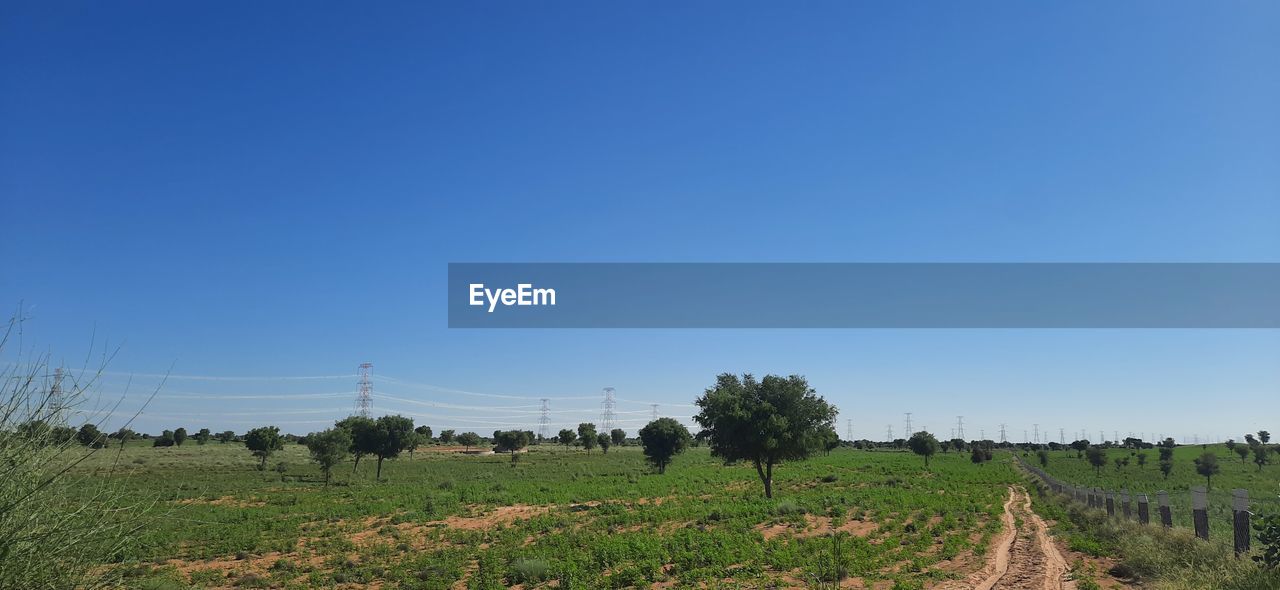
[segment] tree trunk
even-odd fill
[[[378,457],[376,473],[376,480],[380,482],[380,475],[383,462],[383,458],[380,454]]]
[[[357,472],[359,463],[362,456],[362,454],[358,453],[356,455],[355,453],[355,458],[353,470],[353,474]]]

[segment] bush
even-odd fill
[[[777,506],[776,509],[777,514],[784,516],[795,514],[803,514],[806,510],[796,502],[788,499],[780,501]]]
[[[513,584],[527,584],[536,583],[548,579],[551,567],[547,561],[539,559],[517,559],[511,563],[508,569],[508,580]]]

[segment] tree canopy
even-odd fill
[[[352,445],[351,434],[349,430],[339,427],[335,427],[322,432],[309,434],[306,438],[306,445],[313,461],[319,465],[324,475],[325,485],[329,485],[332,468],[346,458]]]
[[[691,445],[692,437],[686,427],[672,418],[660,418],[649,423],[639,431],[639,437],[643,448],[643,452],[649,462],[655,466],[660,474],[665,473],[665,469],[670,463],[674,456],[681,453]]]
[[[768,375],[758,382],[750,373],[740,377],[726,373],[718,376],[715,386],[707,389],[695,402],[700,409],[695,419],[703,428],[710,445],[712,454],[728,462],[743,460],[752,462],[764,486],[766,497],[772,497],[773,467],[782,462],[805,459],[821,447],[824,429],[832,427],[837,410],[811,389],[803,377],[794,375],[787,377]]]
[[[907,441],[908,448],[914,453],[923,457],[926,468],[929,464],[929,459],[939,451],[940,445],[936,438],[931,433],[924,431],[913,433]],[[962,450],[962,446],[957,449]]]
[[[283,449],[284,441],[280,435],[278,427],[270,426],[256,428],[245,434],[244,441],[246,446],[254,456],[260,459],[259,469],[264,469],[267,460],[274,451]]]

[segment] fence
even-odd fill
[[[1015,453],[1014,458],[1021,468],[1032,475],[1049,489],[1074,501],[1096,509],[1105,510],[1109,517],[1117,517],[1117,507],[1120,519],[1133,520],[1135,503],[1137,522],[1145,525],[1151,522],[1150,495],[1145,493],[1131,493],[1128,489],[1108,490],[1097,487],[1085,487],[1062,481],[1029,464]],[[1251,518],[1250,501],[1247,489],[1233,489],[1231,493],[1230,507],[1234,547],[1237,554],[1247,553],[1250,549],[1251,535],[1250,522]],[[1204,486],[1197,486],[1190,489],[1192,525],[1196,536],[1202,539],[1209,539],[1210,523],[1208,494]],[[1162,490],[1155,493],[1160,524],[1168,529],[1173,527],[1174,512],[1168,492]]]

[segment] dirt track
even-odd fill
[[[995,544],[995,550],[988,556],[983,568],[964,582],[953,582],[939,586],[938,590],[957,590],[971,588],[975,590],[1075,590],[1075,582],[1065,580],[1068,569],[1067,563],[1048,535],[1048,527],[1041,517],[1032,511],[1029,495],[1021,487],[1010,487],[1002,518],[1004,529]]]

